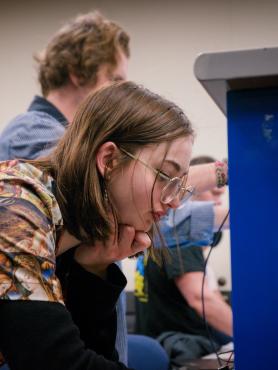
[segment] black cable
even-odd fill
[[[202,280],[201,298],[202,302],[202,310],[203,318],[205,325],[207,333],[208,338],[210,342],[212,349],[216,356],[220,369],[223,365],[221,362],[222,359],[219,356],[214,344],[212,335],[209,329],[209,327],[206,319],[205,310],[204,293],[204,289],[206,270],[207,264],[211,253],[213,248],[217,243],[219,239],[221,234],[220,234],[223,227],[229,215],[229,211],[228,211],[222,222],[219,227],[218,231],[216,233],[213,241],[211,245],[210,244],[210,249],[204,263],[204,272]]]
[[[230,356],[228,360],[224,360],[226,361],[230,361],[233,362],[233,360],[231,360],[232,355],[233,357],[234,351],[235,350],[230,350],[228,351],[218,352],[219,355],[224,355],[230,353]]]
[[[205,259],[204,268],[204,272],[202,280],[201,298],[202,302],[202,312],[203,318],[205,325],[207,333],[207,336],[210,342],[212,350],[216,355],[218,363],[221,368],[222,365],[221,360],[219,356],[215,347],[211,333],[209,329],[208,324],[206,318],[205,311],[204,292],[204,287],[206,270],[207,262],[211,253],[212,249],[212,246],[210,246],[210,249],[207,258]]]
[[[234,362],[234,360],[231,360],[232,357],[234,353],[234,350],[230,350],[232,351],[228,351],[218,352],[218,354],[222,361],[223,361],[227,364],[233,364]],[[225,354],[229,353],[230,353],[230,355],[228,359],[221,358],[220,356]]]

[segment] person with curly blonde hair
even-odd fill
[[[64,132],[67,125],[71,123],[77,108],[90,92],[95,91],[103,85],[112,81],[125,80],[127,76],[127,65],[130,54],[129,43],[129,36],[120,26],[104,17],[98,12],[92,12],[77,17],[63,26],[50,40],[45,49],[35,56],[38,66],[38,78],[43,96],[35,96],[27,112],[18,116],[11,121],[0,136],[0,160],[19,158],[37,158],[55,145]]]

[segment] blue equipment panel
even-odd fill
[[[234,320],[235,370],[257,370],[278,369],[278,88],[265,89],[232,91],[227,94],[229,167],[230,200],[231,210],[231,245],[233,293],[232,297]]]

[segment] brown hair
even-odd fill
[[[50,157],[44,161],[33,161],[49,170],[55,178],[57,187],[57,199],[61,210],[65,225],[69,232],[82,241],[106,240],[110,233],[111,227],[105,203],[105,178],[99,173],[96,162],[97,153],[101,145],[108,141],[112,141],[119,147],[133,154],[147,145],[172,141],[178,138],[193,135],[193,130],[189,121],[181,109],[169,101],[132,82],[119,82],[103,88],[91,95],[81,104],[72,123],[59,143],[56,149]],[[131,160],[119,151],[117,155],[121,166]],[[115,208],[113,214],[117,214]]]
[[[46,96],[52,90],[66,85],[69,80],[69,74],[72,73],[78,78],[78,81],[81,86],[91,83],[92,84],[96,83],[97,73],[100,65],[107,63],[115,67],[118,50],[121,50],[128,58],[130,54],[129,45],[129,35],[117,24],[105,18],[98,12],[92,12],[78,17],[61,28],[50,41],[45,49],[39,54],[35,58],[39,65],[38,77],[41,87],[43,96]]]

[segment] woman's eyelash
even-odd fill
[[[158,174],[162,174],[161,175],[166,177],[168,179],[171,177],[162,171],[157,169]]]

